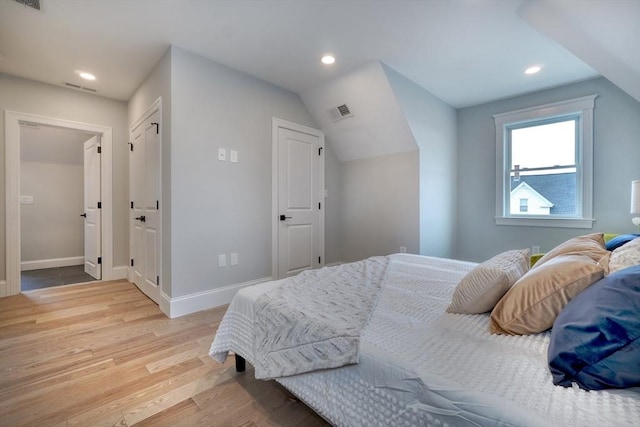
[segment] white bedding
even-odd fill
[[[488,315],[459,315],[445,313],[455,285],[475,264],[461,261],[399,254],[390,256],[389,270],[382,295],[361,338],[360,363],[354,365],[302,374],[277,380],[333,424],[341,426],[506,425],[529,426],[638,426],[640,418],[640,389],[593,391],[553,386],[547,364],[548,333],[523,337],[489,335],[488,330]],[[241,290],[231,304],[219,328],[210,353],[217,360],[223,361],[228,351],[235,351],[254,364],[252,343],[253,303],[265,290],[278,286],[280,282],[271,282]]]
[[[253,331],[254,337],[255,375],[256,379],[271,379],[323,369],[335,368],[358,362],[361,335],[379,297],[386,275],[389,261],[388,257],[373,257],[368,259],[328,269],[307,270],[286,281],[282,285],[259,296],[253,307],[254,316]]]

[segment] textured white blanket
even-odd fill
[[[255,377],[265,379],[288,376],[320,369],[334,368],[358,362],[358,352],[361,332],[370,318],[385,278],[389,261],[387,257],[374,257],[366,260],[334,267],[306,271],[292,278],[279,287],[259,297],[255,305],[254,334]]]

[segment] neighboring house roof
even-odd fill
[[[576,172],[572,173],[551,174],[541,175],[521,175],[517,182],[511,177],[511,192],[522,183],[526,183],[533,189],[553,204],[549,214],[556,215],[568,215],[576,213]]]
[[[536,200],[538,207],[543,208],[552,208],[554,204],[538,192],[525,182],[521,182],[517,187],[511,189],[512,194],[518,191],[523,191],[532,198]]]

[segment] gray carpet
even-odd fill
[[[21,290],[24,291],[47,288],[52,287],[71,284],[95,281],[96,279],[84,272],[84,265],[61,267],[27,271],[21,271]]]

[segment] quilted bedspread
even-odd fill
[[[335,369],[324,369],[275,379],[333,424],[343,427],[496,426],[517,426],[538,427],[637,426],[640,419],[640,388],[585,391],[576,386],[569,388],[554,386],[547,362],[549,332],[527,336],[491,335],[488,330],[489,315],[462,315],[445,313],[456,284],[477,264],[461,261],[404,254],[389,255],[380,293],[372,300],[372,311],[359,337],[358,362]],[[218,329],[209,354],[222,363],[230,351],[237,352],[255,367],[260,356],[255,348],[255,308],[260,296],[278,288],[284,281],[265,283],[239,290]],[[337,267],[327,267],[331,273]]]
[[[293,375],[320,369],[332,368],[357,363],[361,333],[371,316],[372,311],[380,293],[389,261],[387,257],[374,257],[369,259],[339,266],[335,268],[306,271],[286,281],[279,287],[260,296],[256,302],[254,324],[255,377],[261,379],[268,379]]]

